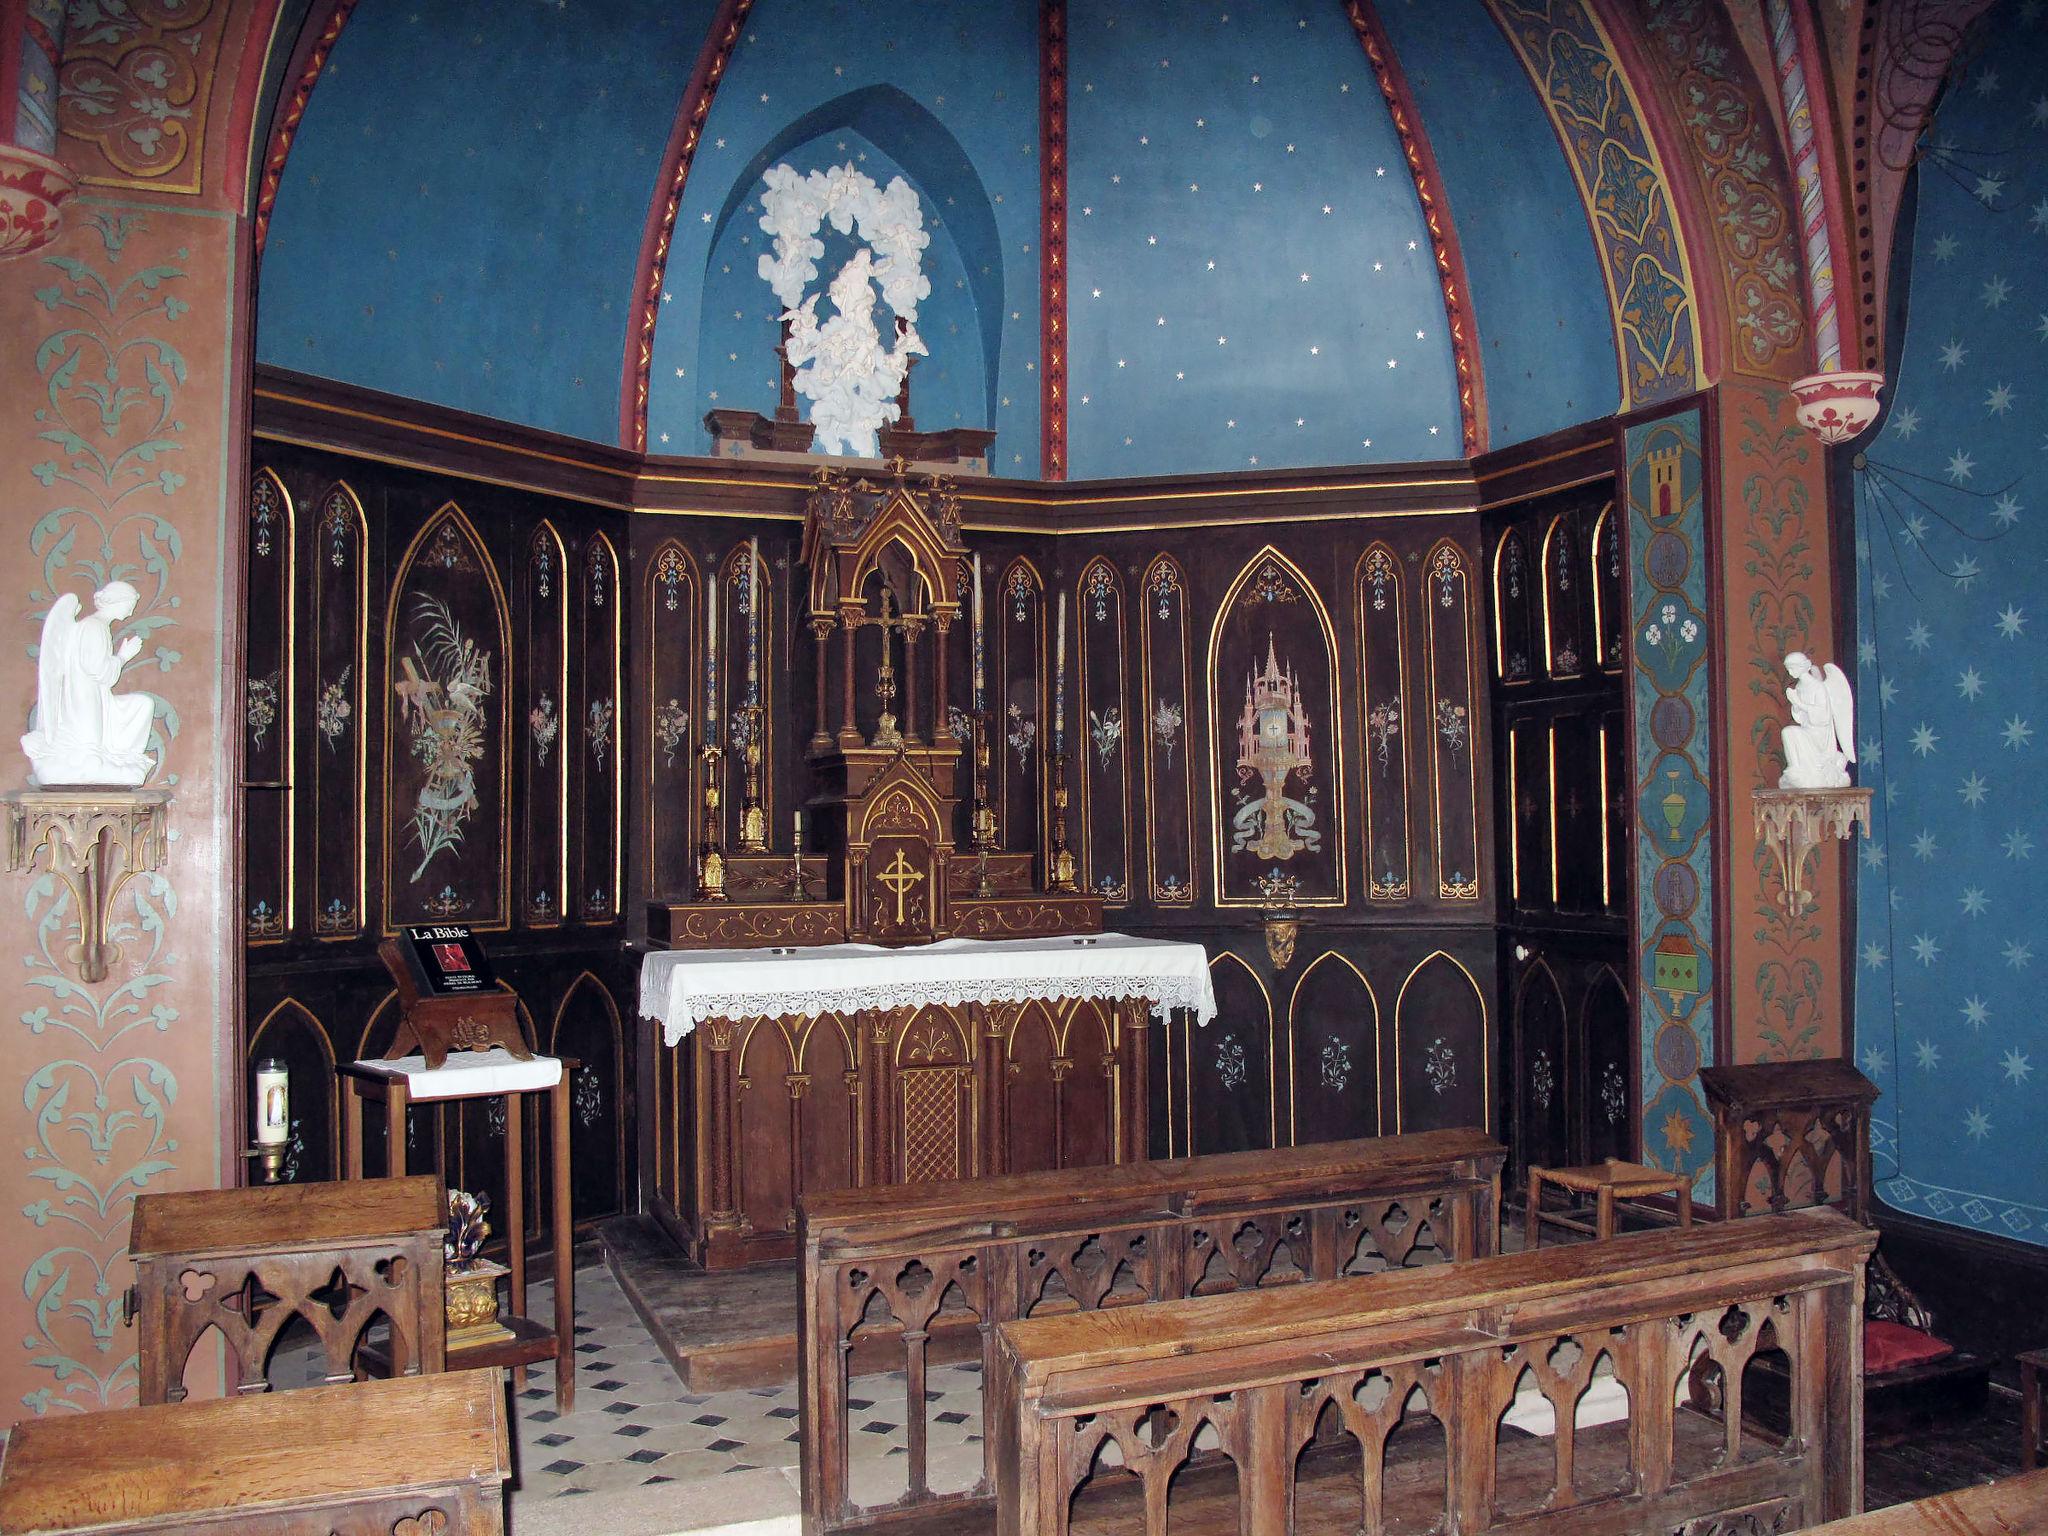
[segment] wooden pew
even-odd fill
[[[1858,1290],[1874,1235],[1833,1212],[1814,1211],[1471,1261],[1442,1269],[1002,1324],[987,1398],[998,1471],[1000,1536],[1143,1532],[1184,1536],[1441,1529],[1616,1536],[1622,1533],[1780,1532],[1858,1512],[1862,1494]],[[1786,1353],[1794,1383],[1792,1434],[1766,1437],[1743,1425],[1740,1397],[1752,1359],[1770,1348]],[[1575,1429],[1578,1401],[1604,1355],[1629,1394],[1627,1419]],[[1725,1419],[1673,1405],[1698,1353],[1717,1360],[1728,1382]],[[1551,1434],[1535,1437],[1500,1425],[1526,1370],[1555,1412]]]
[[[2016,1536],[2021,1533],[2048,1531],[2048,1471],[2035,1471],[1926,1498],[1813,1528],[1809,1536]]]
[[[0,1531],[10,1536],[91,1532],[98,1536],[166,1536],[500,1536],[504,1531],[503,1485],[513,1473],[505,1397],[498,1371],[467,1371],[310,1388],[271,1396],[239,1396],[25,1420],[14,1429],[0,1466]]]
[[[985,1442],[979,1482],[964,1492],[935,1493],[928,1484],[927,1372],[936,1343],[958,1357],[993,1362],[993,1324],[1052,1311],[1090,1311],[1495,1253],[1503,1147],[1477,1130],[1459,1129],[1303,1147],[805,1196],[798,1216],[802,1294],[799,1329],[804,1531],[812,1536],[924,1512],[942,1514],[985,1505],[993,1494],[993,1452]],[[907,1491],[887,1504],[857,1506],[850,1489],[848,1380],[856,1369],[905,1372]]]

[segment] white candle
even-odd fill
[[[794,847],[800,852],[802,848],[803,837],[802,814],[800,810],[794,812]]]
[[[703,738],[707,746],[715,744],[718,709],[717,688],[717,612],[719,604],[719,583],[716,579],[707,581],[706,626],[705,724]]]
[[[266,1058],[255,1065],[255,1099],[253,1119],[256,1143],[265,1146],[284,1145],[289,1139],[290,1129],[288,1073],[284,1063],[274,1058]]]
[[[759,705],[759,590],[761,569],[757,537],[751,537],[749,543],[747,587],[748,595],[747,638],[747,663],[748,703],[751,708]]]

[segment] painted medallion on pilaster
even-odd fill
[[[578,915],[586,922],[607,923],[619,915],[622,814],[622,696],[623,608],[619,586],[619,561],[607,536],[593,532],[583,554],[580,596],[582,697],[575,745],[579,868],[576,887]]]
[[[1698,1069],[1713,1062],[1714,947],[1709,625],[1706,618],[1707,545],[1700,412],[1689,411],[1629,427],[1625,434],[1633,656],[1635,880],[1643,1159],[1694,1176],[1696,1196],[1712,1198],[1714,1135],[1698,1083]]]
[[[1194,822],[1192,649],[1188,623],[1186,575],[1172,555],[1160,554],[1147,569],[1141,594],[1141,719],[1147,825],[1146,860],[1151,900],[1162,907],[1192,905],[1196,891]]]
[[[998,718],[994,722],[1002,845],[1011,851],[1040,850],[1042,820],[1040,804],[1041,760],[1050,726],[1043,718],[1046,614],[1043,583],[1030,561],[1020,558],[1012,562],[1002,578],[996,610],[996,669]]]
[[[1242,568],[1213,618],[1209,647],[1211,830],[1218,906],[1341,906],[1346,896],[1338,682],[1334,626],[1309,580],[1284,554],[1267,545]]]
[[[1367,895],[1374,902],[1406,901],[1413,895],[1408,803],[1408,765],[1413,723],[1406,696],[1407,624],[1400,559],[1389,545],[1376,542],[1368,548],[1358,564],[1356,590],[1360,646],[1361,713],[1363,722],[1362,755],[1367,831]]]
[[[246,678],[243,702],[243,766],[246,842],[244,936],[254,945],[285,939],[293,921],[293,706],[295,702],[295,651],[293,629],[294,511],[282,482],[269,468],[258,468],[250,483],[246,537]]]
[[[543,520],[528,541],[524,578],[526,665],[523,730],[514,732],[525,771],[525,833],[521,890],[522,920],[527,927],[552,927],[562,923],[567,905],[569,774],[564,739],[570,697],[568,683],[568,565],[564,543],[551,523]]]
[[[368,653],[367,525],[362,505],[350,485],[338,481],[321,496],[308,552],[315,729],[308,752],[313,792],[305,812],[314,823],[308,849],[314,934],[324,940],[348,940],[361,934],[366,920],[367,673]]]
[[[1445,902],[1476,902],[1480,897],[1480,853],[1477,819],[1477,714],[1474,695],[1474,648],[1469,554],[1453,540],[1442,540],[1429,551],[1423,564],[1426,713],[1420,724],[1429,739],[1437,896]]]
[[[507,772],[510,711],[505,676],[510,629],[499,575],[468,517],[451,501],[428,519],[399,562],[387,619],[383,696],[386,713],[385,806],[386,927],[448,920],[491,930],[508,926],[509,847]]]
[[[698,802],[696,771],[697,730],[702,703],[701,622],[697,566],[681,544],[671,539],[658,546],[649,566],[646,614],[649,737],[647,827],[649,881],[656,900],[683,898],[692,888],[695,813]]]
[[[1078,739],[1070,749],[1080,791],[1081,884],[1102,898],[1106,907],[1122,907],[1130,901],[1130,826],[1126,766],[1127,713],[1122,581],[1110,561],[1098,557],[1087,565],[1078,583],[1076,637],[1080,687],[1076,722]]]

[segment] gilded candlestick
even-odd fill
[[[720,834],[721,804],[719,781],[722,752],[713,742],[707,741],[700,751],[702,766],[702,837],[699,847],[696,890],[696,900],[706,902],[723,902],[727,900],[725,858]]]
[[[1054,760],[1054,781],[1051,795],[1053,812],[1049,861],[1049,889],[1059,893],[1074,893],[1078,892],[1076,862],[1067,842],[1067,813],[1069,801],[1066,753],[1058,752]]]
[[[994,809],[988,798],[988,783],[991,758],[985,711],[977,710],[973,717],[973,796],[970,826],[972,846],[985,852],[997,846],[997,823]]]
[[[743,708],[741,712],[743,741],[742,758],[744,770],[742,807],[739,835],[739,851],[745,853],[762,853],[768,851],[766,818],[761,796],[762,742],[762,713],[758,703]]]

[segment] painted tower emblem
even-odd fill
[[[1244,709],[1240,719],[1238,769],[1240,780],[1261,784],[1262,796],[1243,805],[1233,818],[1232,851],[1250,850],[1260,859],[1282,861],[1298,852],[1318,848],[1322,839],[1313,807],[1287,793],[1290,780],[1298,773],[1306,780],[1313,766],[1309,721],[1302,703],[1297,673],[1279,664],[1271,633],[1264,670],[1248,677]]]

